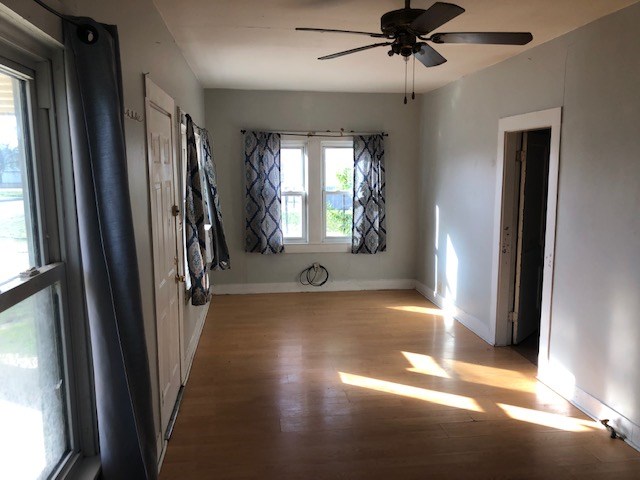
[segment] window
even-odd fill
[[[72,195],[63,194],[60,180],[63,173],[51,135],[56,135],[52,73],[47,62],[36,63],[7,47],[0,48],[0,66],[0,468],[0,478],[56,478],[72,470],[81,458],[80,450],[87,456],[95,455],[94,419],[92,413],[88,365],[76,367],[70,354],[75,341],[83,346],[73,349],[76,360],[86,364],[86,344],[71,338],[86,338],[82,302],[68,303],[72,283],[74,296],[78,298],[78,276],[69,272],[65,263],[70,256],[77,262],[77,252],[67,255],[64,243],[73,245],[72,235],[61,235],[73,221],[61,215],[63,211],[75,211],[75,205],[68,202]],[[79,408],[76,390],[82,391],[85,398]],[[74,317],[76,326],[72,329],[68,319]],[[76,376],[77,371],[83,371],[87,376]],[[65,173],[69,173],[70,165],[66,165]]]
[[[285,136],[282,141],[281,152],[281,171],[282,223],[285,242],[288,246],[285,251],[290,253],[307,252],[347,252],[351,239],[353,208],[352,203],[353,191],[353,141],[349,139],[332,140],[320,137],[310,137],[304,140],[298,138]]]

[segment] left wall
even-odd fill
[[[50,6],[59,7],[67,14],[91,17],[102,23],[117,25],[119,34],[125,107],[144,115],[145,110],[144,73],[149,73],[151,79],[176,100],[177,105],[190,114],[198,125],[204,125],[204,90],[182,55],[155,6],[152,0],[62,0],[61,2],[49,1]],[[145,123],[125,118],[125,129],[131,199],[141,284],[144,321],[150,362],[153,399],[159,398],[158,391],[156,336],[154,316],[154,298],[147,171],[146,138]],[[59,24],[55,18],[33,2],[22,0],[0,0],[5,5],[57,40],[61,39]],[[191,339],[206,311],[206,307],[192,307],[188,305],[185,310],[184,327],[184,339]],[[156,426],[160,426],[159,405],[154,405],[154,418]]]

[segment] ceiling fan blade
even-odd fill
[[[459,32],[455,33],[436,33],[430,39],[433,43],[442,44],[462,43],[471,44],[487,44],[510,45],[523,45],[527,44],[533,40],[532,34],[528,32]]]
[[[420,61],[423,65],[427,67],[431,67],[443,64],[447,61],[443,56],[430,46],[426,44],[421,44],[421,50],[414,54],[415,58]]]
[[[453,4],[441,2],[436,2],[428,9],[414,20],[409,26],[411,30],[420,35],[425,35],[429,33],[465,12],[463,8]]]
[[[305,27],[299,27],[294,30],[299,31],[307,31],[325,33],[343,33],[352,34],[365,35],[376,38],[386,38],[386,35],[380,33],[376,33],[356,31],[343,30],[333,29],[309,28]]]
[[[324,60],[331,59],[358,52],[381,46],[385,46],[393,44],[390,42],[383,42],[356,48],[321,57],[317,58],[320,60]]]

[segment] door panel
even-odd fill
[[[544,259],[544,248],[546,224],[546,208],[548,188],[548,175],[550,151],[550,143],[551,129],[546,129],[527,132],[525,141],[526,157],[521,184],[522,194],[520,199],[523,203],[520,215],[521,233],[518,250],[519,254],[516,290],[517,288],[517,309],[516,321],[514,325],[514,343],[519,343],[539,330],[541,311],[541,300]]]
[[[179,241],[176,232],[176,219],[172,210],[174,205],[179,205],[177,199],[176,176],[174,152],[174,101],[147,78],[146,83],[146,105],[147,131],[149,150],[149,171],[151,202],[151,223],[153,254],[156,325],[157,329],[159,400],[160,406],[161,434],[165,434],[181,385],[180,356],[180,337],[181,333],[180,320],[179,284],[177,278],[177,256]]]

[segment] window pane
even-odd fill
[[[324,147],[324,172],[325,176],[324,183],[326,191],[351,191],[353,187],[353,167],[354,163],[353,154],[353,148],[335,147]]]
[[[26,158],[27,148],[24,115],[24,82],[0,73],[0,285],[32,266],[40,266],[37,254],[32,211],[29,188],[29,174]]]
[[[303,148],[298,147],[296,148],[281,148],[281,186],[283,192],[290,191],[302,192],[305,191],[304,172],[304,152]]]
[[[65,389],[62,382],[62,374],[56,285],[41,291],[0,314],[0,459],[0,478],[23,479],[47,478],[68,450],[67,424],[65,402]]]
[[[282,200],[283,233],[285,238],[303,238],[303,199],[301,195],[283,195]]]
[[[325,222],[326,228],[325,237],[350,237],[352,230],[352,216],[353,218],[352,195],[349,193],[332,193],[326,192],[326,217]]]

